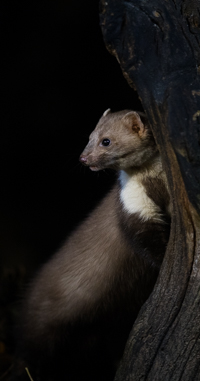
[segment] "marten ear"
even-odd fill
[[[141,119],[140,115],[137,112],[133,111],[129,111],[131,112],[127,112],[122,119],[126,121],[128,125],[134,132],[138,133],[139,136],[141,136],[144,134],[145,130],[145,125]]]
[[[103,116],[104,116],[108,115],[111,111],[110,107],[109,110],[108,108],[105,112],[104,110]]]

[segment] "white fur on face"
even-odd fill
[[[129,174],[122,170],[119,177],[120,183],[121,184],[120,199],[126,212],[130,214],[138,213],[141,218],[145,221],[151,219],[158,222],[162,222],[161,210],[158,205],[155,204],[152,199],[148,197],[146,193],[145,188],[141,182],[142,178],[140,173],[136,174]]]

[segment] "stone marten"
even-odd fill
[[[34,381],[64,380],[69,381],[106,381],[113,380],[117,365],[120,359],[131,328],[140,308],[151,292],[156,280],[169,237],[170,223],[170,200],[166,178],[156,144],[144,113],[128,110],[112,113],[109,108],[103,115],[89,138],[89,142],[80,157],[80,162],[94,171],[110,168],[118,170],[118,178],[115,185],[94,210],[69,237],[57,253],[45,264],[31,284],[24,302],[21,327],[19,356],[23,357],[22,365],[28,367]],[[23,372],[19,361],[15,379],[23,379]]]

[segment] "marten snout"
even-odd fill
[[[101,169],[99,165],[98,159],[97,161],[93,156],[91,158],[91,155],[85,155],[81,154],[79,158],[79,161],[84,165],[88,167],[93,171],[97,171]]]
[[[87,165],[88,160],[87,156],[80,155],[82,156],[79,157],[79,161],[84,165]]]

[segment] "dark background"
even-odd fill
[[[31,1],[26,2],[3,0],[0,6],[2,37],[1,60],[3,64],[1,71],[2,83],[1,88],[3,96],[0,146],[0,173],[1,185],[0,208],[0,260],[1,268],[22,267],[30,274],[55,251],[70,232],[98,201],[114,181],[115,174],[111,172],[93,173],[79,164],[78,158],[88,140],[88,136],[105,110],[110,107],[114,111],[126,108],[141,109],[140,103],[135,93],[128,85],[115,58],[108,53],[104,44],[99,23],[98,0],[84,1],[65,0]]]

